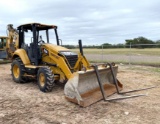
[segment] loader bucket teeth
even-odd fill
[[[77,72],[73,74],[73,75],[68,81],[65,86],[64,91],[66,98],[66,99],[70,101],[78,104],[81,106],[85,107],[90,105],[102,99],[104,99],[103,98],[97,79],[96,74],[94,69],[90,69],[92,70],[87,70],[86,72],[82,71]],[[117,92],[114,83],[112,75],[109,67],[106,67],[98,66],[98,70],[100,75],[100,79],[103,85],[106,95],[107,96],[109,96]],[[117,74],[118,68],[119,67],[115,66],[113,68],[114,73]],[[122,89],[122,85],[117,79],[118,84],[118,88],[121,90]]]

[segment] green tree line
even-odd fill
[[[126,39],[124,44],[120,44],[120,43],[118,44],[114,44],[104,43],[101,45],[84,45],[83,48],[98,48],[100,49],[105,48],[103,49],[108,48],[129,48],[131,46],[133,48],[160,48],[160,40],[154,41],[151,40],[141,36],[142,37],[138,37],[133,39]],[[65,47],[71,49],[78,48],[78,45],[62,45]]]
[[[156,47],[160,48],[160,40],[156,41],[153,41],[144,37],[139,37],[137,38],[124,40],[126,41],[125,45],[127,46],[125,47],[130,47],[131,44],[132,48],[158,48]]]

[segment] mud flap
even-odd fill
[[[87,70],[86,72],[82,71],[77,72],[72,75],[72,76],[68,81],[65,86],[64,91],[66,98],[66,99],[70,101],[78,104],[81,106],[85,107],[90,105],[102,99],[104,99],[103,98],[97,79],[96,74],[94,69],[90,69],[92,70]],[[102,84],[103,85],[106,96],[109,96],[115,93],[116,93],[116,88],[114,84],[113,77],[112,79],[112,74],[109,67],[98,66],[98,69],[100,76]],[[116,75],[118,70],[118,66],[114,66],[113,69],[115,75]],[[122,85],[118,80],[118,86],[121,91],[122,89]]]

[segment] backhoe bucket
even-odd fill
[[[73,74],[73,75],[68,81],[65,86],[64,91],[66,98],[66,99],[70,101],[78,104],[81,106],[85,107],[90,105],[102,99],[103,99],[102,93],[101,92],[100,87],[98,83],[98,79],[97,77],[94,69],[90,69],[92,70],[82,71],[81,71],[74,73]],[[106,96],[109,96],[117,92],[113,79],[111,71],[109,67],[98,66],[98,70],[102,84],[103,85]],[[115,75],[117,75],[118,67],[119,66],[113,66],[113,70]],[[117,79],[119,91],[120,90],[122,90],[122,85]]]

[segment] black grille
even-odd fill
[[[65,55],[66,58],[72,69],[74,67],[78,59],[78,55]]]

